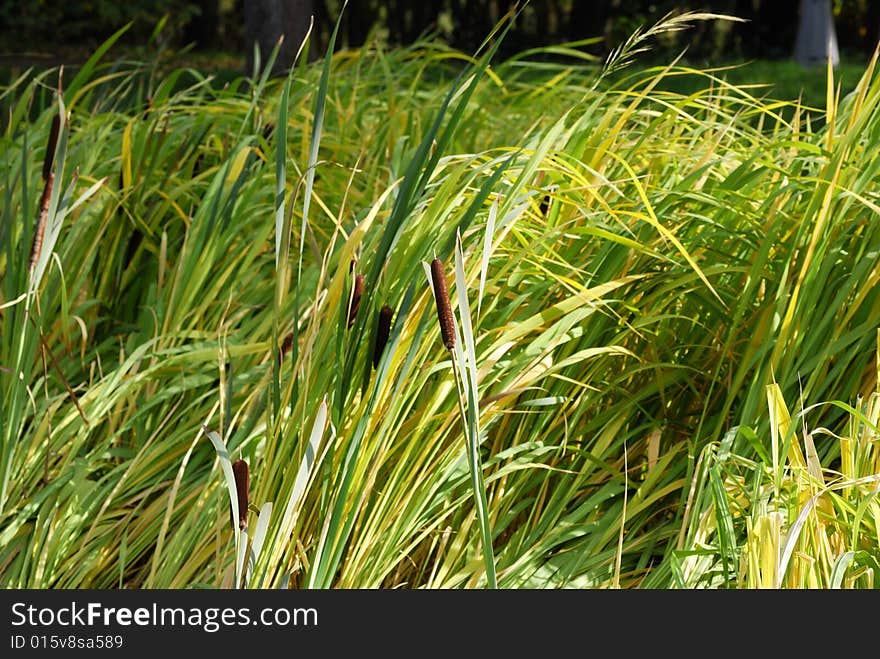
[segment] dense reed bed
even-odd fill
[[[104,49],[74,75],[54,70],[24,77],[2,90],[0,242],[0,583],[5,587],[71,588],[304,587],[424,588],[521,587],[877,587],[880,526],[878,424],[880,80],[871,61],[854,92],[839,95],[829,70],[827,107],[820,112],[729,84],[722,74],[671,65],[616,75],[570,48],[493,61],[491,47],[473,57],[424,41],[405,49],[344,51],[314,65],[297,65],[286,79],[241,78],[221,88],[191,69],[161,75],[145,64],[114,61]],[[449,307],[438,316],[431,267],[436,258],[448,278]],[[662,89],[671,76],[689,76],[703,84],[687,96]]]

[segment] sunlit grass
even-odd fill
[[[876,462],[878,279],[878,80],[871,63],[853,92],[838,95],[832,73],[822,122],[799,106],[679,63],[605,79],[599,63],[493,62],[489,51],[470,57],[427,42],[406,49],[346,51],[324,62],[294,67],[287,80],[238,78],[220,89],[194,71],[152,76],[144,64],[95,61],[73,77],[50,71],[3,88],[0,355],[2,494],[0,501],[0,583],[7,587],[467,587],[503,587],[874,587],[877,559]],[[436,257],[450,266],[451,311],[468,324],[454,354],[445,348],[424,266]],[[36,269],[29,266],[52,117],[66,115],[53,165],[55,195]],[[240,458],[249,464],[251,514],[240,530],[224,467]],[[374,363],[378,315],[386,305],[393,313],[386,345]],[[357,273],[365,278],[356,314],[350,300]],[[663,81],[687,77],[694,86],[682,94]],[[814,450],[792,441],[808,434]]]

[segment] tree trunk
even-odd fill
[[[294,58],[308,30],[311,18],[314,12],[313,0],[244,0],[245,36],[245,44],[247,59],[246,72],[251,73],[254,69],[254,44],[259,45],[260,61],[260,70],[264,69],[268,58],[282,35],[284,39],[273,67],[273,74],[284,75],[293,64]]]
[[[802,0],[799,25],[795,50],[795,59],[803,66],[826,65],[829,57],[834,67],[839,63],[839,56],[837,40],[831,4],[831,0]]]

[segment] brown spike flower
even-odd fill
[[[249,475],[247,462],[243,460],[239,459],[232,464],[233,471],[237,494],[238,502],[238,512],[239,516],[238,525],[240,530],[246,529],[248,518],[248,497]]]
[[[38,259],[42,247],[48,215],[51,195],[54,182],[54,172],[50,171],[46,180],[43,193],[40,202],[40,209],[33,239],[29,265],[29,269],[33,269]]]
[[[392,318],[392,309],[386,304],[381,309],[378,316],[376,334],[376,341],[373,359],[373,367],[377,369],[379,361],[387,343],[389,337]]]
[[[539,209],[542,215],[542,216],[546,217],[551,203],[551,198],[550,193],[546,194],[541,203]]]
[[[438,317],[443,344],[446,349],[451,351],[455,344],[455,336],[452,311],[449,299],[444,269],[442,263],[438,258],[434,258],[431,264],[431,272]]]
[[[363,274],[356,274],[350,304],[348,311],[347,323],[347,327],[351,328],[355,322],[358,311],[361,298],[363,291],[365,280]]]
[[[60,126],[60,115],[55,113],[52,120],[43,166],[42,175],[43,180],[46,181],[49,177],[54,159]]]
[[[289,332],[285,337],[281,346],[279,356],[281,360],[289,353],[292,347],[293,341],[293,333]]]

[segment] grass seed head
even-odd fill
[[[445,348],[450,351],[453,349],[455,342],[455,336],[452,311],[449,299],[443,264],[437,257],[431,262],[431,272],[439,323],[441,331],[441,337]]]

